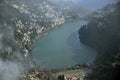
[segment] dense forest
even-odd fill
[[[119,76],[120,72],[120,13],[120,2],[115,5],[114,4],[114,9],[115,8],[113,12],[107,14],[100,17],[95,18],[97,17],[92,18],[92,20],[86,25],[82,26],[82,28],[80,28],[79,33],[80,41],[89,46],[95,48],[98,52],[98,54],[95,61],[94,62],[92,69],[92,73],[88,75],[88,80],[119,80],[120,78]],[[107,7],[110,9],[111,9],[111,7]],[[113,5],[112,6],[113,8]]]

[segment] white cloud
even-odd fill
[[[14,62],[6,61],[4,61],[0,60],[0,80],[17,80],[17,79],[21,74],[23,71],[22,65],[21,67],[19,64],[18,64]]]

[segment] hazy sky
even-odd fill
[[[80,5],[86,8],[93,10],[101,8],[107,4],[112,3],[114,3],[118,0],[74,0],[75,2],[78,1]]]
[[[70,2],[71,1],[77,4],[78,4],[83,7],[88,9],[93,10],[99,9],[110,3],[114,3],[118,0],[49,0],[49,1],[60,4],[60,2],[65,2],[69,1]]]

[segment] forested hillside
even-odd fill
[[[94,18],[86,25],[80,28],[79,33],[80,41],[87,45],[92,47],[96,49],[99,52],[97,56],[93,66],[93,70],[91,74],[89,74],[89,76],[88,80],[119,80],[120,68],[120,13],[120,2],[113,6],[115,7],[115,8],[113,12],[108,13],[105,15],[95,18]],[[111,7],[107,7],[110,8],[111,10]]]

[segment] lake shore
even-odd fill
[[[25,72],[22,77],[24,77],[25,80],[40,80],[38,79],[43,80],[67,80],[72,79],[79,80],[77,79],[81,80],[85,80],[86,77],[87,79],[87,73],[88,75],[91,71],[91,70],[90,66],[89,66],[85,64],[81,65],[82,64],[76,64],[76,65],[68,67],[66,67],[59,69],[48,70],[48,71],[38,67],[39,68],[36,68],[30,71]]]
[[[63,25],[67,23],[73,22],[73,20],[69,20],[67,21],[66,21],[63,23],[55,27],[51,27],[44,31],[35,38],[32,42],[32,48],[31,46],[32,50],[34,46],[36,41],[41,38],[45,36],[50,32],[56,29],[56,28],[60,28],[62,24]],[[85,20],[81,20],[82,21],[87,21]],[[80,20],[79,19],[78,20],[74,20],[76,21]]]
[[[75,21],[73,22],[67,23],[54,30],[50,32],[49,33],[49,34],[43,37],[38,40],[37,41],[35,44],[34,49],[33,47],[33,52],[32,57],[39,65],[40,66],[44,68],[50,69],[55,68],[59,68],[65,66],[69,66],[81,63],[81,64],[84,63],[91,63],[93,60],[95,56],[94,54],[96,54],[94,50],[85,45],[81,43],[80,43],[79,39],[78,34],[77,32],[80,27],[81,26],[87,23],[84,21]]]
[[[84,71],[88,68],[83,67],[82,68],[80,63],[78,67],[78,63],[76,66],[75,64],[70,66],[65,67],[61,68],[63,67],[55,69],[54,68],[50,70],[44,69],[46,68],[41,68],[38,64],[37,65],[35,61],[36,67],[32,69],[32,72],[30,69],[30,73],[28,70],[26,74],[26,71],[24,75],[26,75],[26,78],[29,78],[29,76],[33,76],[30,78],[35,77],[36,79],[35,75],[37,75],[33,73],[36,73],[36,69],[38,69],[38,68],[43,70],[42,74],[43,73],[45,75],[41,75],[45,77],[44,78],[48,77],[49,74],[51,78],[52,76],[52,79],[50,80],[53,80],[54,77],[54,80],[57,80],[58,76],[61,76],[62,74],[57,75],[59,74],[57,73],[65,73],[70,71],[70,74],[66,75],[69,77],[72,73],[76,73],[76,76],[78,72],[75,71],[82,71],[83,73],[82,72],[81,76],[87,73]],[[46,31],[45,33],[44,31],[43,34],[36,38],[37,39],[33,41],[35,42],[32,44],[32,50],[34,46],[36,41],[41,38],[47,35]],[[57,28],[58,30],[59,26],[55,28],[49,28],[51,29],[47,30],[48,33],[56,29]],[[83,78],[79,80],[81,80],[85,77],[80,77]],[[66,23],[62,24],[63,25]],[[68,21],[67,23],[69,23]],[[32,61],[32,58],[31,59]]]

